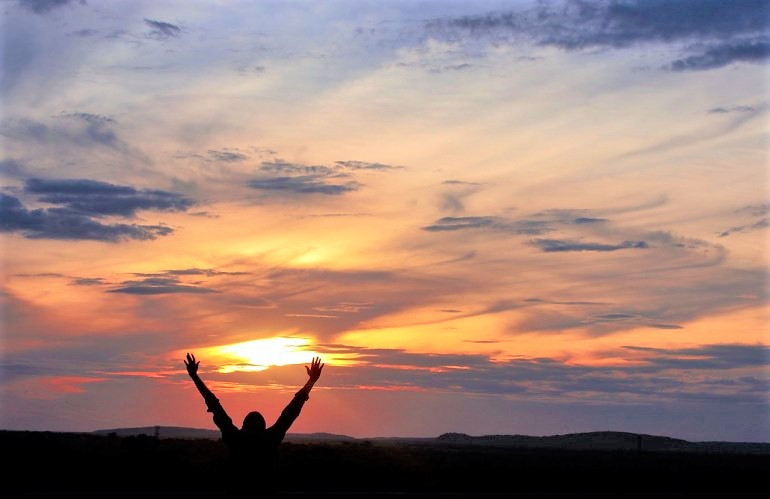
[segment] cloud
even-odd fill
[[[71,283],[72,285],[83,286],[88,286],[101,285],[105,284],[104,279],[100,278],[74,278]]]
[[[644,241],[624,241],[618,244],[587,243],[571,240],[547,239],[533,239],[527,243],[540,249],[545,252],[573,252],[586,251],[607,252],[625,249],[646,249],[650,246]]]
[[[586,210],[574,209],[550,209],[514,219],[492,216],[444,217],[427,226],[422,227],[422,230],[433,232],[455,231],[469,229],[484,229],[496,232],[525,235],[539,235],[557,230],[557,226],[582,226],[599,225],[610,221],[606,219],[589,216],[590,212]],[[461,199],[466,195],[477,191],[471,189],[464,191],[460,191],[459,196],[443,196],[441,207],[451,211],[465,209]],[[464,186],[466,183],[456,184],[454,182],[448,185]],[[472,188],[477,184],[471,184]]]
[[[203,275],[207,276],[228,275],[232,276],[235,275],[249,275],[249,272],[236,272],[220,271],[213,269],[187,268],[189,269],[178,269],[164,270],[161,275],[172,275],[176,276],[189,275]]]
[[[94,220],[88,216],[59,208],[27,210],[16,197],[0,193],[0,232],[18,232],[28,239],[91,240],[110,242],[117,242],[128,239],[141,240],[152,240],[172,233],[174,229],[161,225],[113,224],[105,224]]]
[[[595,333],[605,334],[621,329],[648,327],[659,329],[684,329],[681,325],[659,323],[657,317],[651,318],[640,313],[619,311],[614,307],[602,313],[596,313],[592,315],[585,315],[582,307],[589,306],[593,308],[610,306],[610,303],[577,301],[548,301],[540,299],[527,299],[523,301],[533,305],[532,309],[524,313],[524,317],[516,322],[509,330],[511,334],[518,334],[524,332],[555,332],[577,328],[588,329]],[[544,310],[536,305],[564,305],[581,308],[574,308],[568,313],[548,307]],[[649,315],[655,316],[659,314],[652,311]]]
[[[729,65],[737,62],[760,63],[770,59],[770,39],[756,39],[732,43],[727,43],[713,46],[698,54],[693,55],[677,60],[663,67],[666,69],[679,72],[684,71],[698,71],[714,69]]]
[[[751,205],[745,206],[736,211],[741,212],[745,212],[749,213],[754,216],[762,216],[770,214],[770,204],[761,204],[759,205]]]
[[[15,178],[26,177],[27,175],[26,169],[23,163],[14,159],[10,158],[5,159],[0,161],[0,174],[10,177]]]
[[[218,293],[213,289],[195,285],[182,284],[179,279],[168,277],[149,277],[141,280],[132,280],[124,281],[119,287],[108,290],[109,293],[117,293],[139,295],[177,294],[181,293],[189,294],[212,293]]]
[[[226,149],[221,150],[208,150],[207,152],[210,158],[215,161],[228,162],[239,162],[247,160],[249,158],[247,155],[236,150]]]
[[[323,177],[315,176],[298,176],[294,177],[276,177],[250,180],[247,185],[253,189],[277,191],[282,191],[299,194],[314,194],[339,195],[354,191],[359,189],[361,184],[354,182],[348,182],[341,184],[331,184],[324,182]]]
[[[247,185],[254,189],[304,195],[309,194],[340,195],[357,190],[363,185],[351,178],[351,174],[343,170],[350,168],[340,166],[332,167],[316,165],[304,165],[285,162],[280,160],[269,162],[262,162],[259,170],[261,174],[258,178],[248,181]],[[281,175],[271,175],[276,173]]]
[[[160,190],[136,189],[132,187],[85,179],[47,179],[31,178],[24,183],[23,193],[36,196],[39,202],[60,205],[53,208],[27,209],[17,197],[3,194],[0,208],[4,217],[0,229],[4,232],[18,232],[30,239],[89,240],[117,242],[129,239],[140,240],[152,240],[172,233],[173,229],[164,225],[145,225],[118,223],[103,223],[97,219],[105,216],[134,217],[139,210],[147,210],[173,212],[187,210],[194,202],[178,194]]]
[[[658,403],[662,400],[691,400],[738,401],[763,404],[768,392],[766,384],[756,382],[756,376],[731,376],[730,370],[766,369],[770,355],[770,346],[735,344],[705,346],[688,349],[652,349],[641,347],[625,347],[628,359],[635,362],[618,365],[594,365],[566,364],[554,358],[519,358],[493,362],[486,355],[413,353],[398,349],[375,349],[338,344],[321,344],[313,347],[321,354],[351,355],[359,364],[354,368],[339,368],[331,386],[343,387],[376,386],[383,388],[460,391],[465,393],[514,394],[552,400],[612,400],[619,403]],[[684,376],[686,371],[699,371],[698,377]]]
[[[760,366],[770,366],[770,346],[760,345],[734,344],[717,344],[693,348],[671,349],[630,346],[625,346],[625,349],[646,353],[645,362],[650,366],[661,369],[736,369]]]
[[[482,184],[479,183],[462,181],[458,180],[446,180],[442,182],[442,184],[449,185],[472,185],[477,186]]]
[[[182,30],[179,26],[166,22],[144,18],[144,22],[152,29],[147,35],[147,37],[156,40],[165,40],[169,38],[175,38],[182,34]]]
[[[599,305],[607,305],[607,302],[581,301],[569,301],[547,300],[539,298],[529,298],[524,300],[525,302],[534,303],[550,304],[565,305],[590,306]]]
[[[70,4],[75,3],[75,0],[19,0],[19,4],[21,7],[37,14],[44,14],[60,7]],[[79,0],[79,3],[84,4],[85,0]]]
[[[532,220],[509,220],[504,218],[491,216],[470,216],[468,217],[444,217],[427,226],[422,227],[422,230],[430,232],[438,232],[455,231],[473,229],[486,229],[498,232],[503,232],[515,234],[519,234],[536,235],[553,230],[546,221]]]
[[[129,148],[118,136],[113,127],[117,122],[112,118],[91,113],[75,112],[73,113],[62,113],[49,123],[45,123],[25,118],[10,118],[3,120],[0,126],[0,135],[20,141],[30,141],[36,144],[50,145],[58,143],[74,144],[81,147],[91,147],[98,146],[129,153]]]
[[[336,161],[335,165],[342,168],[353,170],[386,170],[403,169],[403,166],[397,166],[380,163],[375,163],[360,161],[355,161],[349,160],[347,161]]]
[[[440,194],[440,203],[439,208],[443,211],[456,215],[465,212],[465,199],[481,190],[481,184],[478,183],[464,182],[456,180],[443,181],[441,185],[446,186],[445,190]]]
[[[770,218],[764,218],[754,223],[738,226],[732,227],[726,230],[719,234],[719,237],[726,237],[733,234],[738,233],[743,233],[763,229],[770,227]]]
[[[744,233],[764,229],[770,227],[770,218],[765,217],[770,213],[770,204],[761,204],[757,205],[751,205],[745,206],[735,211],[735,213],[747,214],[753,217],[764,217],[759,220],[741,225],[734,226],[721,232],[718,237],[726,237],[738,233]]]
[[[601,223],[606,222],[609,220],[602,218],[580,217],[574,219],[572,223],[577,224],[586,224]]]
[[[767,41],[765,37],[766,21],[770,15],[770,4],[761,0],[746,0],[739,2],[725,2],[721,0],[680,0],[673,2],[665,0],[603,0],[592,2],[581,0],[569,0],[562,2],[540,2],[530,9],[521,11],[497,11],[484,14],[431,20],[426,23],[427,30],[434,37],[451,40],[469,36],[476,39],[487,39],[494,43],[514,43],[520,39],[544,46],[553,46],[566,50],[580,50],[600,48],[620,49],[650,43],[679,43],[695,54],[671,63],[667,68],[677,71],[718,68],[735,62],[761,62],[768,58]]]
[[[25,193],[38,195],[38,200],[47,203],[61,205],[63,209],[75,214],[97,217],[112,215],[131,217],[135,216],[137,211],[144,210],[174,212],[187,211],[195,202],[176,193],[159,190],[143,189],[86,179],[44,179],[34,178],[26,181],[24,188]]]
[[[738,113],[752,113],[758,111],[760,107],[754,106],[736,105],[728,108],[722,107],[718,107],[710,109],[707,112],[710,114],[715,114]]]
[[[473,68],[474,65],[467,63],[462,63],[460,64],[444,65],[443,67],[432,68],[428,71],[431,73],[438,74],[444,73],[450,71],[461,71]]]
[[[79,119],[92,124],[116,123],[115,119],[111,117],[89,113],[83,112],[74,112],[70,113],[62,113],[61,116],[66,118],[70,118]]]

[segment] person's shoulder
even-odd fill
[[[279,444],[283,439],[286,433],[282,432],[277,426],[277,424],[270,427],[265,430],[265,439],[267,443],[274,444]]]
[[[222,429],[221,428],[222,438],[225,442],[230,441],[237,440],[241,438],[241,430],[234,426]]]

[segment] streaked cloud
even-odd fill
[[[584,242],[573,240],[545,239],[533,239],[527,243],[536,247],[545,252],[574,252],[589,251],[604,252],[615,251],[625,249],[645,249],[649,248],[648,242],[642,241],[626,241],[616,244],[609,244],[589,242]]]

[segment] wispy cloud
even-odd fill
[[[152,29],[147,33],[147,37],[156,40],[165,40],[169,38],[176,38],[182,34],[182,29],[178,26],[167,22],[149,19],[144,18],[144,22]]]
[[[384,171],[404,168],[385,164],[359,161],[336,161],[334,166],[312,165],[306,165],[278,160],[267,162],[262,162],[259,168],[259,176],[249,181],[247,185],[253,189],[302,195],[314,194],[331,195],[340,195],[358,190],[364,186],[354,178],[354,173],[360,171]]]
[[[188,294],[213,293],[218,292],[213,289],[201,286],[185,284],[181,283],[179,279],[170,277],[150,277],[139,280],[131,280],[125,281],[118,287],[108,290],[109,293],[117,293],[137,295],[150,295],[173,294],[183,293]]]
[[[498,232],[533,235],[540,234],[553,230],[547,221],[535,220],[509,220],[504,218],[491,216],[469,216],[467,217],[444,217],[427,226],[422,227],[422,230],[430,232],[437,232],[456,231],[472,229],[486,229]]]
[[[738,233],[743,233],[763,229],[770,227],[770,218],[764,218],[756,222],[739,226],[735,226],[728,229],[719,234],[719,237],[726,237],[733,234]]]
[[[607,252],[625,249],[646,249],[650,246],[644,241],[624,241],[617,244],[589,243],[572,240],[546,239],[533,239],[527,243],[536,247],[545,252],[580,252],[584,251]]]

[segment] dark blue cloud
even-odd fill
[[[26,141],[47,145],[57,142],[71,143],[83,147],[103,146],[109,148],[127,151],[128,147],[119,138],[113,127],[117,122],[112,118],[91,113],[76,112],[72,113],[63,113],[54,121],[47,124],[25,118],[11,118],[4,120],[0,126],[0,134],[11,139]]]
[[[428,226],[422,227],[422,230],[433,232],[448,231],[452,231],[468,229],[487,228],[504,223],[500,218],[489,216],[471,216],[469,217],[444,217],[436,221],[432,224]]]
[[[21,7],[37,14],[44,14],[50,11],[68,4],[75,3],[75,0],[19,0],[19,4]],[[79,3],[85,3],[84,0],[79,0]]]
[[[18,178],[27,176],[25,167],[22,163],[18,161],[11,158],[6,158],[8,159],[0,160],[0,174],[10,177]]]
[[[105,284],[104,279],[100,278],[76,278],[71,281],[71,285],[84,286],[88,286],[101,285]]]
[[[738,233],[743,233],[763,229],[770,227],[770,218],[765,218],[756,222],[739,226],[735,226],[728,229],[719,234],[719,237],[726,237],[733,234]]]
[[[179,26],[166,22],[144,18],[144,21],[152,30],[146,35],[150,38],[157,40],[164,40],[170,38],[175,38],[182,34],[182,30]]]
[[[59,208],[27,210],[16,197],[0,193],[0,232],[17,232],[30,239],[91,240],[110,242],[116,242],[127,239],[142,240],[150,240],[173,233],[173,229],[164,225],[108,224],[102,223],[82,214]]]
[[[645,241],[624,241],[618,244],[587,243],[571,240],[547,239],[533,239],[527,243],[540,249],[545,252],[575,252],[586,251],[607,252],[625,249],[645,249],[650,247]]]
[[[562,2],[539,2],[534,8],[523,11],[500,11],[483,14],[428,21],[426,27],[433,36],[455,40],[464,36],[490,39],[495,42],[513,42],[522,39],[546,46],[553,46],[568,50],[579,50],[597,48],[621,48],[650,43],[679,43],[695,54],[672,63],[666,67],[676,71],[718,68],[736,62],[762,62],[768,58],[766,33],[770,11],[770,3],[763,0],[745,0],[734,2],[719,0],[600,0],[596,1],[568,0]]]
[[[759,108],[755,106],[736,105],[728,108],[720,107],[713,108],[706,111],[710,114],[715,114],[738,113],[751,113],[755,112],[759,110]]]
[[[220,271],[213,269],[187,268],[189,269],[178,269],[164,270],[162,274],[163,275],[181,276],[188,275],[202,275],[206,276],[227,275],[249,275],[249,272],[234,272]]]
[[[455,231],[473,229],[485,229],[500,232],[515,234],[537,235],[553,230],[548,221],[540,220],[509,220],[504,218],[491,216],[469,216],[467,217],[444,217],[427,226],[422,227],[422,230],[430,232],[438,232]]]
[[[601,223],[606,222],[609,220],[601,218],[583,217],[578,217],[573,220],[574,225],[575,224],[586,224]]]
[[[209,150],[207,151],[210,158],[215,161],[226,162],[239,162],[244,161],[248,159],[247,155],[237,151],[229,150],[226,149],[222,150]]]
[[[744,40],[733,43],[725,43],[712,46],[700,53],[676,60],[664,67],[672,71],[698,71],[714,69],[729,65],[738,62],[761,63],[770,59],[770,39],[760,38],[749,40]]]
[[[551,358],[518,358],[502,362],[493,362],[485,355],[463,354],[423,354],[394,349],[373,349],[337,344],[321,344],[314,347],[321,354],[354,355],[360,364],[354,369],[341,369],[334,381],[336,386],[376,385],[406,388],[439,389],[476,393],[507,394],[517,393],[560,398],[565,396],[586,398],[611,396],[619,402],[625,399],[635,403],[657,403],[661,398],[675,400],[682,398],[717,401],[735,401],[763,403],[768,394],[767,383],[758,383],[753,375],[736,376],[729,371],[741,369],[761,369],[769,365],[770,347],[738,344],[706,346],[688,349],[653,349],[641,347],[625,347],[635,352],[634,363],[620,366],[597,366],[566,364]],[[681,371],[701,371],[698,377],[683,376]],[[714,391],[715,386],[720,386],[722,390]]]
[[[734,369],[750,367],[770,366],[770,346],[738,344],[724,344],[720,345],[711,345],[695,348],[672,349],[626,346],[626,349],[645,352],[650,354],[645,360],[649,366],[661,369]]]
[[[360,189],[363,185],[351,178],[351,174],[345,171],[346,167],[339,166],[331,167],[316,165],[304,165],[285,162],[280,160],[269,162],[263,162],[259,168],[260,176],[246,183],[251,188],[261,190],[304,195],[309,194],[340,195]]]
[[[141,190],[128,186],[117,185],[88,179],[40,179],[34,178],[26,181],[24,188],[25,193],[38,195],[39,201],[60,205],[65,209],[75,214],[99,217],[99,216],[112,215],[131,217],[135,216],[137,211],[145,210],[175,212],[185,211],[194,205],[194,201],[179,194],[160,190],[143,189]]]
[[[254,189],[280,191],[301,194],[315,194],[338,195],[357,190],[361,186],[356,182],[347,182],[343,184],[331,184],[327,183],[317,176],[299,176],[295,177],[277,177],[257,179],[248,182],[248,186]]]
[[[189,294],[216,293],[216,290],[196,285],[183,284],[178,278],[172,277],[149,277],[141,280],[131,280],[125,281],[118,287],[107,291],[110,293],[117,293],[139,295],[181,294]]]
[[[396,166],[387,164],[348,160],[349,161],[336,161],[335,165],[339,167],[354,170],[384,170],[403,169],[403,166]]]

